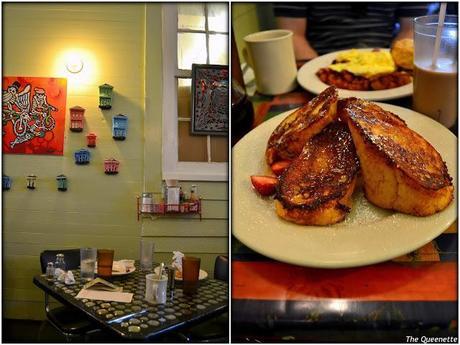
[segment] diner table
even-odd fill
[[[232,236],[232,341],[237,342],[275,342],[279,341],[306,342],[346,342],[387,341],[406,342],[412,337],[428,337],[451,336],[451,342],[458,336],[457,263],[458,244],[457,225],[456,221],[437,238],[415,251],[389,261],[367,266],[338,269],[326,269],[302,267],[276,261],[253,251]],[[289,93],[273,97],[256,94],[250,97],[254,108],[254,127],[279,114],[303,105],[315,96],[299,88]],[[411,96],[386,102],[411,109]],[[457,134],[456,127],[452,131]]]
[[[44,275],[37,275],[32,279],[35,285],[62,303],[69,305],[85,313],[89,319],[123,339],[131,342],[136,341],[145,341],[178,329],[203,321],[214,316],[225,312],[228,308],[228,282],[208,278],[200,281],[197,291],[193,296],[183,294],[181,283],[177,281],[173,296],[168,292],[167,302],[163,304],[152,304],[144,300],[145,286],[145,276],[148,272],[141,271],[136,262],[136,270],[130,274],[119,276],[113,276],[107,280],[116,285],[123,287],[123,292],[130,292],[134,294],[131,302],[127,303],[82,299],[76,299],[77,295],[82,288],[85,282],[81,280],[79,270],[72,271],[76,281],[74,285],[67,285],[63,282],[55,281],[49,282]]]

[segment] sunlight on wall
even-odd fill
[[[98,60],[93,52],[82,49],[73,48],[73,49],[64,50],[56,57],[54,65],[54,72],[56,76],[67,78],[69,92],[84,91],[94,86],[95,81],[99,79],[98,70],[99,72]],[[66,66],[70,61],[74,61],[80,59],[83,63],[83,67],[81,71],[77,73],[73,73],[67,70]]]

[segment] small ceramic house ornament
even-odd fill
[[[97,138],[96,134],[92,133],[89,133],[86,138],[87,138],[87,146],[92,148],[96,147],[96,138]]]
[[[118,114],[118,115],[113,116],[112,123],[112,130],[113,138],[116,140],[125,140],[127,133],[128,122],[128,118],[127,116],[122,114]]]
[[[85,109],[79,106],[75,106],[75,107],[70,108],[70,130],[74,132],[79,132],[83,131],[84,123],[84,115]]]
[[[118,174],[119,163],[120,162],[115,159],[111,158],[112,159],[108,159],[104,160],[104,169],[106,174]]]
[[[104,84],[99,86],[99,108],[102,109],[111,109],[112,107],[113,86],[112,86],[108,84]]]
[[[31,174],[27,176],[27,188],[32,190],[35,189],[36,185],[36,181],[37,177],[36,175]]]
[[[12,180],[9,176],[5,175],[2,175],[2,190],[9,190],[11,188]]]
[[[90,153],[88,150],[84,149],[80,149],[74,153],[75,161],[76,164],[80,165],[89,164],[90,160]]]
[[[57,187],[59,191],[67,191],[67,178],[66,176],[61,174],[56,177],[57,183]]]

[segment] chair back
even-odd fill
[[[64,254],[64,260],[66,264],[66,270],[72,270],[77,269],[80,265],[80,249],[63,249],[59,250],[47,250],[43,251],[40,255],[40,262],[42,274],[46,272],[47,262],[56,262],[56,255],[60,253]]]
[[[226,256],[222,256],[222,255],[216,257],[214,269],[214,278],[219,280],[226,281],[228,282],[229,278],[229,266],[228,257]]]

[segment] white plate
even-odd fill
[[[135,266],[131,266],[133,267],[130,267],[130,271],[129,272],[125,272],[113,271],[112,269],[112,276],[121,276],[130,274],[136,271],[136,270]],[[95,272],[97,275],[97,261],[95,264]]]
[[[199,280],[202,280],[207,278],[208,277],[208,273],[205,271],[201,269],[200,268],[199,276]],[[159,269],[158,265],[154,270],[154,273],[158,274]],[[175,280],[180,281],[182,281],[182,278],[175,277]]]
[[[342,223],[326,227],[297,225],[283,220],[276,215],[272,198],[262,198],[252,189],[250,175],[267,175],[267,168],[264,157],[267,140],[274,129],[292,110],[264,122],[249,133],[233,147],[232,208],[233,233],[237,239],[253,250],[273,259],[297,265],[326,268],[352,267],[382,262],[416,250],[436,237],[457,219],[457,203],[456,198],[444,211],[428,217],[417,217],[384,210],[370,204],[360,192],[355,193],[352,211]],[[379,104],[382,108],[394,112],[406,121],[409,127],[421,134],[436,148],[446,162],[457,195],[457,138],[448,130],[440,124],[425,116],[407,109],[387,104]]]
[[[304,64],[297,73],[297,81],[303,88],[312,93],[318,94],[329,86],[321,81],[316,75],[316,72],[321,68],[329,66],[340,52],[346,51],[351,49],[334,52],[320,56]],[[368,100],[380,101],[400,98],[412,95],[413,91],[413,82],[399,87],[385,90],[367,91],[358,91],[342,89],[338,89],[339,95],[341,97],[356,97]],[[362,49],[358,49],[356,50],[369,51],[374,48],[366,48]],[[389,49],[381,49],[385,51]]]

